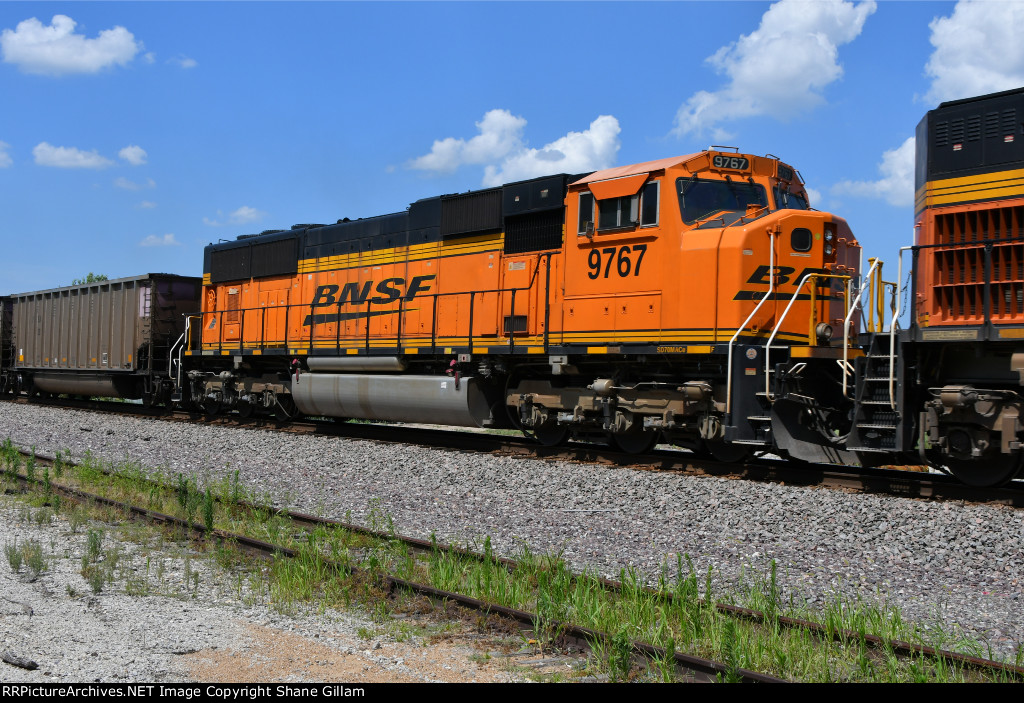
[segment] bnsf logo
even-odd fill
[[[786,266],[776,266],[774,273],[775,281],[777,285],[784,285],[790,282],[797,284],[808,274],[825,274],[829,272],[824,269],[809,267],[805,268],[798,277],[792,277],[796,270],[795,268]],[[769,271],[770,266],[762,265],[756,269],[747,282],[753,284],[762,284],[766,285],[770,284]],[[830,285],[830,279],[819,279],[818,285],[822,287]]]
[[[429,283],[436,275],[413,276],[403,296],[402,288],[406,286],[406,279],[398,277],[382,280],[374,286],[374,281],[367,281],[361,284],[353,282],[347,283],[342,287],[336,284],[321,285],[316,288],[310,308],[339,307],[346,305],[363,305],[368,302],[372,305],[385,305],[401,299],[408,301],[431,288]],[[311,314],[307,316],[304,325],[328,323],[398,313],[396,310],[325,314]],[[378,295],[370,298],[371,291],[375,291]]]
[[[365,304],[373,286],[373,281],[367,281],[363,284],[351,283],[345,284],[343,288],[335,284],[317,286],[311,306],[318,307],[352,304]],[[381,295],[370,299],[371,303],[377,305],[391,303],[402,297],[401,289],[406,283],[405,278],[389,278],[378,283],[375,290]],[[428,281],[434,279],[436,275],[415,276],[409,284],[407,292],[404,296],[405,300],[412,300],[417,294],[429,290],[430,286],[424,283]]]
[[[794,276],[796,268],[787,266],[776,266],[773,273],[768,265],[759,265],[747,281],[748,284],[761,285],[770,285],[773,276],[778,287],[790,283],[797,286],[807,275],[819,273],[823,274],[828,273],[825,269],[806,267],[798,276]],[[734,296],[734,300],[759,300],[767,294],[763,291],[741,290]],[[832,279],[818,279],[816,289],[829,289],[835,287],[838,292],[842,293],[842,284],[835,284]],[[772,297],[777,300],[788,299],[793,294],[788,292],[775,292]],[[819,297],[824,300],[841,300],[841,297],[825,295]],[[797,300],[809,300],[810,296],[806,292],[797,296]]]

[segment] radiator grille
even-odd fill
[[[965,212],[938,214],[934,220],[934,242],[943,246],[923,252],[931,261],[934,292],[931,323],[976,323],[984,322],[984,307],[986,244],[991,244],[990,274],[991,318],[993,322],[1020,322],[1024,316],[1024,205]]]

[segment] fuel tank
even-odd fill
[[[303,414],[388,421],[483,427],[492,425],[491,405],[475,377],[452,378],[447,376],[358,374],[306,373],[292,382],[292,395],[297,407]]]

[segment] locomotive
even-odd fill
[[[861,248],[844,218],[811,208],[800,172],[776,157],[747,154],[728,147],[583,174],[560,174],[416,201],[403,212],[330,224],[303,224],[206,246],[201,281],[154,274],[133,281],[141,297],[123,304],[121,329],[133,331],[113,367],[74,361],[62,349],[92,349],[73,310],[105,310],[101,283],[1,299],[0,388],[37,393],[116,395],[197,408],[207,413],[272,414],[283,420],[300,415],[520,429],[549,446],[574,438],[639,453],[664,440],[729,462],[767,451],[803,461],[879,464],[922,460],[971,484],[988,485],[1010,481],[1021,467],[1019,386],[1024,382],[1024,152],[1016,136],[1024,89],[939,105],[918,126],[916,240],[901,252],[898,281],[883,281],[881,261],[862,259]],[[912,273],[910,325],[900,330],[903,254]],[[159,327],[141,299],[164,283]],[[145,320],[141,337],[131,320]]]

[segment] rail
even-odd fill
[[[766,398],[770,403],[774,400],[770,387],[771,383],[770,372],[770,348],[794,304],[798,299],[801,291],[808,281],[815,280],[810,297],[812,308],[811,312],[812,326],[816,313],[816,292],[818,279],[833,279],[849,281],[851,276],[844,274],[808,273],[801,278],[794,293],[775,326],[764,347],[765,363],[765,390]],[[844,333],[844,363],[848,354],[848,335]],[[849,307],[849,292],[847,292],[846,299]],[[814,339],[813,330],[809,342]]]
[[[844,320],[844,354],[842,366],[843,368],[843,392],[845,397],[848,397],[848,379],[850,368],[848,353],[849,330],[852,318],[861,305],[864,292],[869,289],[861,286],[849,305],[847,314]],[[876,268],[881,262],[875,258],[869,259],[870,267],[865,277],[866,280],[871,280]]]
[[[761,299],[730,340],[727,353],[727,372],[726,415],[731,418],[732,382],[732,371],[733,349],[737,339],[750,323],[766,301],[773,299],[774,294],[776,277],[774,273],[775,253],[775,237],[780,234],[780,229],[768,229],[770,256],[769,272],[773,272],[769,275],[769,288],[766,294]]]
[[[892,321],[890,325],[889,342],[889,386],[890,406],[894,410],[898,407],[895,398],[894,386],[895,370],[895,332],[898,326],[900,317],[902,313],[902,309],[901,299],[899,295],[899,283],[902,279],[902,270],[903,264],[902,259],[904,251],[915,249],[911,246],[908,246],[899,248],[898,263],[897,288],[895,294],[894,308]]]
[[[319,306],[308,303],[293,303],[269,306],[205,310],[200,317],[211,320],[217,328],[216,342],[205,342],[200,334],[197,346],[199,350],[221,354],[237,350],[289,350],[302,347],[310,354],[318,343],[330,341],[328,335],[315,331],[318,326],[335,324],[334,347],[336,354],[352,348],[351,343],[361,336],[360,348],[368,354],[374,344],[394,340],[394,347],[401,353],[403,342],[424,341],[425,333],[412,337],[404,330],[409,313],[420,308],[408,309],[409,297],[400,294],[397,299],[375,302],[369,293],[363,301],[354,301],[365,308],[357,313],[343,313],[342,308],[353,303],[346,300]],[[438,326],[439,304],[444,299],[468,298],[468,323],[465,335],[466,346],[472,354],[474,342],[481,338],[496,339],[507,337],[508,354],[515,353],[516,336],[529,335],[529,327],[519,329],[516,313],[517,293],[535,289],[542,260],[546,262],[547,275],[542,310],[540,300],[535,308],[543,315],[543,342],[545,353],[549,345],[548,326],[550,315],[550,276],[551,252],[539,256],[529,281],[526,286],[423,294],[418,299],[432,299],[430,321],[430,349],[435,355],[439,348],[459,346],[455,344],[438,345]],[[479,331],[476,316],[477,299],[486,295],[499,295],[499,314],[492,330]],[[374,331],[372,322],[375,317],[392,314],[398,316],[394,334]],[[271,317],[271,329],[281,329],[281,338],[267,341],[268,315],[280,316],[283,312],[283,324],[278,328],[279,320]],[[292,334],[295,310],[308,316],[308,336],[304,329],[307,324],[298,325],[299,334]],[[237,325],[237,332],[227,336],[225,321],[227,315],[237,316],[237,321],[228,318],[227,325]],[[356,323],[355,328],[343,340],[342,327],[348,322]],[[509,310],[506,316],[500,297],[508,295]],[[193,350],[190,338],[186,332],[186,349]],[[259,315],[258,324],[250,320],[255,313]]]

